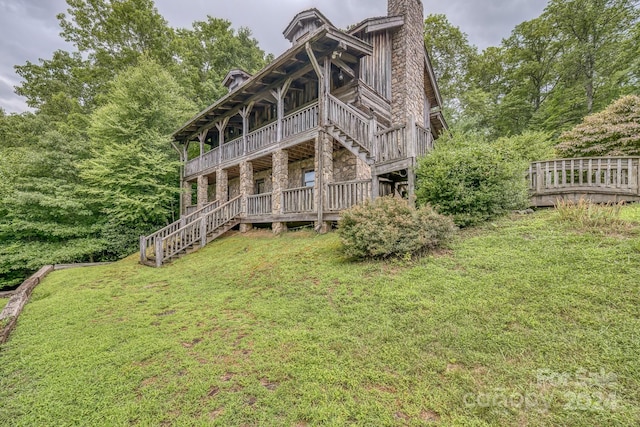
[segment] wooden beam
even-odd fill
[[[290,78],[292,82],[304,75],[313,70],[313,66],[310,64],[289,75],[289,78],[281,79],[265,88],[265,90],[251,97],[244,103],[235,107],[229,111],[229,117],[239,113],[240,110],[249,102],[256,102],[264,99],[270,94],[271,90],[283,85]],[[192,140],[198,133],[204,130],[209,130],[215,126],[215,121],[211,120],[188,137]]]
[[[321,68],[312,50],[309,42],[305,43],[305,48],[314,70],[316,73],[319,79],[323,79],[323,73]]]

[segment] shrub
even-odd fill
[[[583,122],[571,130],[562,134],[560,138],[561,143],[557,147],[560,155],[568,157],[616,156],[640,155],[640,96],[634,95],[628,95],[616,101],[604,110],[584,118]]]
[[[418,179],[417,198],[420,205],[431,204],[440,214],[451,215],[457,225],[462,227],[474,225],[493,218],[511,210],[526,207],[528,198],[526,175],[527,161],[504,141],[501,146],[488,143],[482,137],[471,134],[458,134],[440,140],[434,151],[420,160],[417,172]]]
[[[345,254],[354,258],[385,258],[395,256],[404,256],[408,254],[420,254],[439,247],[455,233],[455,227],[453,221],[448,217],[439,214],[427,205],[419,210],[409,206],[406,200],[392,197],[384,197],[352,208],[344,212],[339,223],[339,231],[343,244]]]

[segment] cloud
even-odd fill
[[[193,21],[206,19],[207,15],[227,19],[232,22],[234,28],[249,27],[265,52],[278,55],[288,48],[288,43],[281,33],[298,11],[317,6],[338,28],[345,28],[368,17],[386,15],[387,0],[244,0],[240,2],[224,0],[155,0],[157,9],[173,27],[190,27]],[[68,9],[65,0],[0,0],[0,75],[1,79],[0,106],[8,111],[18,112],[26,110],[25,101],[11,92],[7,94],[7,80],[12,85],[18,84],[19,79],[12,66],[23,64],[27,61],[37,62],[39,58],[49,59],[56,49],[72,49],[59,36],[60,29],[55,15]],[[508,37],[515,25],[538,16],[546,5],[547,0],[424,0],[425,13],[445,13],[452,23],[468,34],[471,42],[481,48],[499,44],[502,38]]]

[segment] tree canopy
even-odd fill
[[[585,117],[582,123],[571,130],[563,133],[560,137],[561,142],[557,148],[561,156],[569,157],[612,156],[640,156],[640,96],[634,95],[628,95],[618,100],[602,111]]]

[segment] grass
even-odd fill
[[[340,253],[337,235],[318,236],[304,231],[275,238],[264,233],[227,237],[163,269],[141,268],[133,257],[111,266],[54,272],[35,291],[10,341],[0,350],[0,419],[17,426],[112,425],[335,425],[548,426],[638,425],[640,418],[640,238],[635,230],[613,236],[578,232],[553,219],[553,212],[545,211],[529,216],[508,218],[462,233],[447,252],[414,262],[384,262],[350,263]],[[626,220],[640,222],[640,207],[625,207],[621,214]]]
[[[0,313],[8,303],[9,302],[9,298],[0,298]]]
[[[623,203],[613,203],[601,204],[593,203],[589,200],[581,199],[577,202],[563,200],[559,199],[556,204],[556,216],[558,220],[570,223],[580,230],[587,231],[594,231],[598,232],[603,231],[614,232],[625,229],[629,224],[621,218]]]

